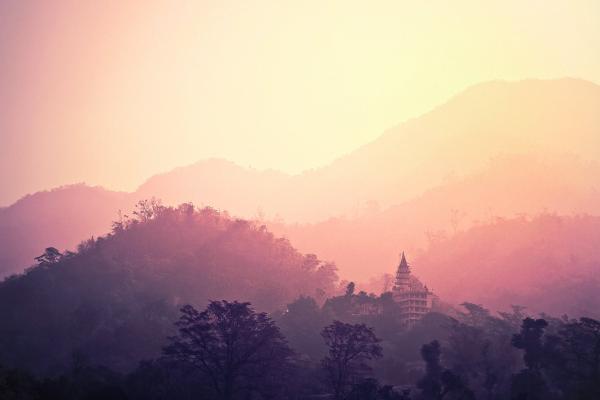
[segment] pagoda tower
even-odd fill
[[[393,289],[393,299],[398,305],[400,319],[403,325],[408,328],[413,326],[426,314],[431,311],[435,296],[426,286],[421,283],[419,279],[411,275],[411,270],[403,251],[397,270],[395,282]]]

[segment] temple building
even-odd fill
[[[393,298],[399,306],[400,318],[403,324],[407,327],[411,327],[432,309],[436,296],[424,285],[415,276],[411,275],[411,269],[403,251],[397,271],[394,285],[392,291]]]

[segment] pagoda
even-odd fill
[[[395,281],[392,291],[394,301],[399,305],[400,319],[402,323],[405,327],[411,327],[425,315],[431,311],[435,296],[420,280],[411,274],[411,268],[406,259],[404,252],[402,252],[400,262],[397,269]]]

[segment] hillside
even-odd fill
[[[42,373],[53,373],[64,370],[70,364],[73,353],[83,353],[91,362],[120,370],[132,369],[140,360],[159,355],[165,337],[171,332],[180,306],[190,303],[202,308],[213,299],[238,299],[251,302],[258,310],[271,311],[281,308],[301,294],[322,298],[332,291],[336,279],[335,266],[322,263],[313,256],[305,256],[296,251],[286,240],[276,238],[264,228],[243,220],[236,220],[208,208],[195,211],[191,206],[183,205],[177,208],[166,208],[145,202],[138,210],[135,218],[116,226],[112,234],[82,243],[77,252],[56,256],[50,249],[39,264],[22,275],[9,278],[0,284],[0,365],[25,368]]]

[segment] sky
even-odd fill
[[[1,0],[0,5],[0,206],[8,205],[25,194],[70,183],[84,182],[117,190],[132,190],[153,174],[213,157],[224,158],[243,166],[295,173],[320,166],[378,137],[385,129],[430,110],[469,86],[488,80],[575,77],[600,83],[600,1],[540,1],[322,1],[169,1],[147,0],[90,1],[58,0],[53,1]]]

